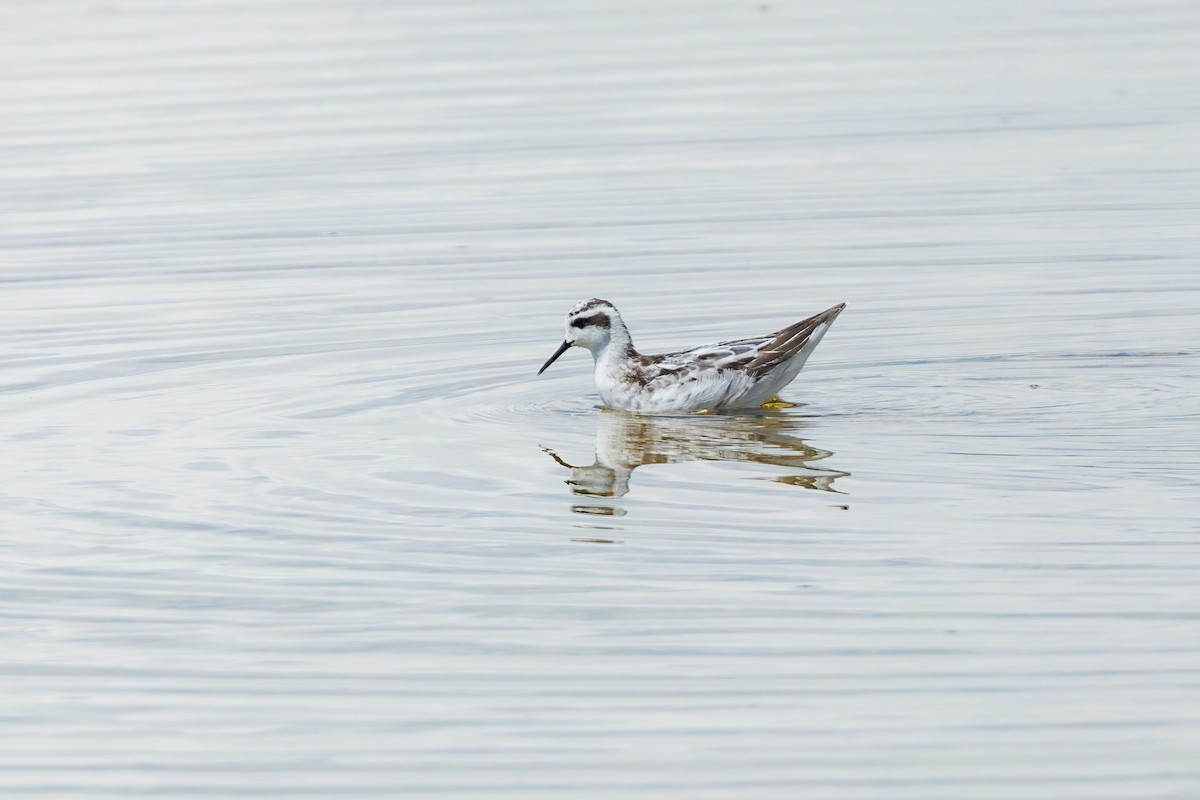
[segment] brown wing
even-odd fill
[[[834,319],[846,306],[842,303],[776,332],[772,340],[758,351],[758,355],[743,368],[748,372],[754,374],[761,374],[769,371],[797,355],[808,342],[813,332],[817,327]]]

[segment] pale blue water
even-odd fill
[[[849,7],[783,3],[87,3],[63,1],[0,10],[0,437],[0,789],[6,798],[214,797],[1189,798],[1200,795],[1200,179],[1200,9],[1168,3],[871,3]],[[633,418],[598,410],[585,353],[572,352],[537,379],[572,303],[596,295],[616,302],[646,351],[769,331],[842,300],[850,304],[787,396],[805,405],[759,417]]]

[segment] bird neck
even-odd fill
[[[596,367],[613,366],[621,362],[638,355],[627,329],[619,320],[614,320],[609,337],[599,346],[592,350]]]

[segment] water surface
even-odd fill
[[[0,784],[6,797],[506,797],[1185,798],[1200,793],[1199,246],[1200,12],[1171,3],[870,3],[847,8],[785,3],[385,3],[14,4],[1,12],[0,125],[0,471],[0,673]],[[798,407],[756,415],[640,417],[600,410],[584,352],[573,351],[536,379],[574,302],[596,295],[617,303],[645,352],[767,332],[843,300],[850,304],[788,394]]]

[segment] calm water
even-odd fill
[[[1159,2],[679,3],[63,3],[0,10],[0,437],[0,789],[6,798],[231,797],[1194,798],[1200,788],[1200,7]],[[842,300],[850,304],[787,396],[804,405],[759,416],[642,418],[598,410],[585,353],[574,351],[537,379],[572,303],[596,295],[618,303],[643,351],[770,331]]]

